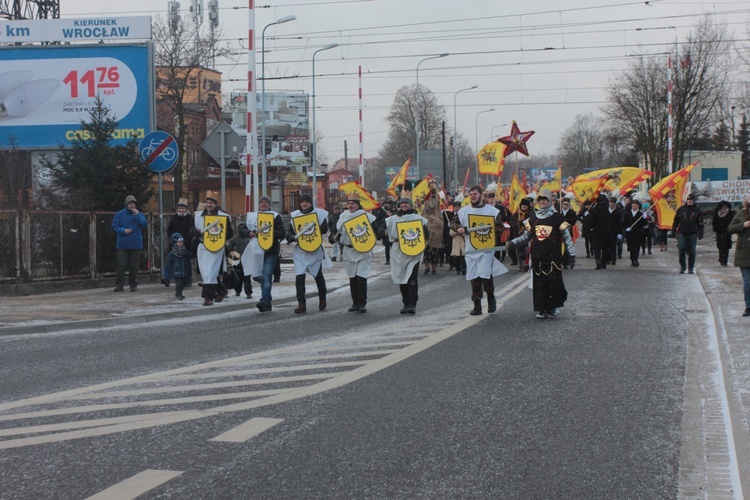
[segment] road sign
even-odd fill
[[[147,134],[141,141],[139,147],[140,157],[143,163],[156,173],[164,172],[170,169],[176,164],[178,157],[178,150],[176,140],[169,134],[162,131],[157,131]]]
[[[238,134],[229,124],[222,120],[210,133],[200,146],[220,165],[226,165],[222,160],[222,141],[225,141],[224,148],[224,159],[234,158],[238,158],[243,151],[246,145],[245,139]]]

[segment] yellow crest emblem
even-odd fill
[[[260,248],[266,251],[270,250],[274,243],[274,214],[270,212],[259,212],[257,215],[257,227],[256,232],[258,241]]]
[[[352,247],[357,251],[363,253],[371,251],[375,246],[377,239],[371,224],[366,213],[364,213],[356,217],[343,223],[344,228],[351,241]]]
[[[495,218],[490,215],[486,215],[468,214],[468,224],[469,238],[473,248],[481,250],[494,247],[496,243]]]
[[[292,228],[296,235],[296,240],[299,247],[306,252],[313,252],[320,248],[323,242],[322,234],[321,233],[317,214],[314,212],[312,213],[292,218]]]
[[[224,249],[226,243],[227,223],[227,217],[206,215],[207,216],[203,216],[203,243],[206,249],[212,252],[216,252]]]
[[[423,232],[423,225],[421,220],[415,220],[413,221],[397,222],[396,225],[398,236],[399,248],[403,254],[410,256],[416,256],[425,251],[426,244]]]

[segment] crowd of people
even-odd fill
[[[230,216],[219,207],[215,193],[208,193],[196,213],[190,215],[186,202],[181,199],[167,229],[171,245],[162,273],[162,283],[168,287],[174,282],[176,299],[182,300],[184,289],[191,286],[194,266],[200,274],[204,307],[224,300],[230,289],[251,298],[253,280],[260,284],[261,296],[256,305],[261,313],[272,311],[272,283],[278,282],[280,245],[284,241],[295,246],[292,253],[297,303],[294,314],[307,313],[306,276],[310,273],[318,291],[318,310],[326,310],[327,291],[324,270],[333,268],[333,261],[343,260],[348,278],[352,304],[348,312],[367,312],[367,284],[377,241],[385,246],[385,264],[390,266],[392,282],[399,285],[403,304],[400,314],[415,314],[418,300],[418,275],[422,263],[425,275],[436,275],[441,267],[467,279],[473,304],[470,315],[482,315],[485,295],[488,313],[495,312],[494,277],[507,272],[506,259],[521,272],[532,272],[533,308],[538,319],[558,316],[567,298],[562,272],[576,267],[575,239],[582,235],[587,258],[594,258],[595,270],[604,270],[621,260],[626,247],[631,267],[640,267],[640,256],[651,255],[653,246],[667,252],[667,238],[671,235],[677,239],[679,273],[695,273],[697,241],[704,237],[704,216],[691,193],[675,215],[671,231],[660,228],[650,205],[626,194],[619,199],[601,194],[593,201],[584,203],[577,213],[571,206],[571,200],[543,191],[538,196],[521,199],[514,214],[492,191],[485,192],[481,186],[471,186],[465,200],[463,194],[453,197],[440,191],[433,181],[418,210],[407,188],[397,199],[381,200],[381,208],[365,212],[356,192],[347,197],[345,208],[335,204],[330,212],[314,206],[312,197],[303,193],[287,227],[280,214],[272,210],[269,197],[260,197],[258,212],[249,212],[234,234]],[[735,245],[734,265],[742,271],[745,306],[744,316],[750,316],[750,197],[738,211],[724,200],[716,206],[711,220],[721,267],[728,266],[729,250]],[[125,208],[116,214],[111,225],[117,235],[116,292],[124,291],[124,275],[128,272],[131,293],[137,291],[138,264],[146,221],[133,196],[126,197]],[[325,236],[333,247],[330,256],[323,246]]]

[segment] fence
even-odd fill
[[[30,210],[26,211],[0,210],[0,283],[24,283],[68,279],[91,279],[115,274],[116,235],[110,226],[115,212],[51,211]],[[163,214],[160,221],[159,214],[147,213],[148,227],[144,232],[144,242],[140,265],[141,272],[151,273],[160,272],[162,258],[169,250],[168,235],[164,233],[164,245],[159,245],[161,225],[165,231],[172,214]],[[235,229],[238,221],[244,221],[244,217],[232,217]]]

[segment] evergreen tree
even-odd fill
[[[72,140],[70,148],[61,147],[54,160],[47,159],[42,162],[43,166],[49,169],[58,189],[54,194],[48,193],[47,204],[60,208],[102,211],[113,211],[122,209],[125,196],[133,194],[141,205],[145,204],[154,194],[150,186],[154,174],[141,162],[138,151],[138,141],[133,139],[124,145],[111,145],[111,136],[118,126],[109,109],[98,97],[90,113],[90,122],[81,122],[81,129],[76,138]]]

